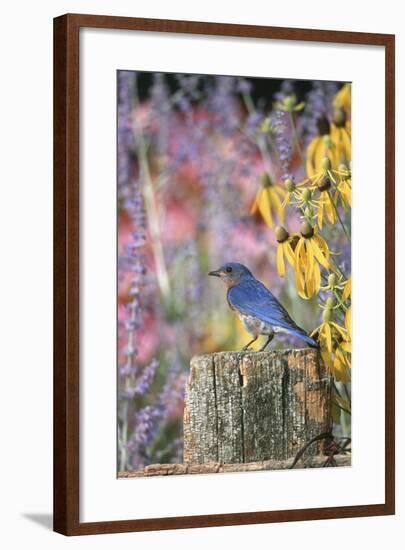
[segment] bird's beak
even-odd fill
[[[219,270],[214,270],[216,271],[211,271],[207,274],[210,276],[221,277],[221,271]]]

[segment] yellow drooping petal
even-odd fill
[[[319,291],[321,284],[321,276],[320,269],[318,264],[315,264],[314,269],[314,273],[315,291],[317,292]]]
[[[275,188],[272,187],[268,189],[269,193],[270,209],[274,205],[274,209],[278,216],[282,224],[283,222],[284,224],[285,212],[283,207],[278,192],[278,188],[274,187]]]
[[[265,222],[272,229],[274,225],[271,208],[269,193],[269,188],[261,188],[258,192],[255,202],[252,208],[252,213],[254,213],[258,210],[263,218]]]
[[[305,291],[305,283],[303,274],[302,270],[303,268],[305,272],[306,264],[301,264],[301,250],[304,246],[304,240],[300,239],[296,247],[295,252],[295,259],[294,266],[296,285],[299,294],[301,298],[307,299],[308,297]]]
[[[352,349],[351,342],[342,342],[340,345],[341,349],[346,352],[349,353],[351,353]]]
[[[317,268],[319,270],[318,266],[315,262],[315,264],[312,268],[311,272],[312,272],[310,276],[309,271],[306,272],[306,277],[305,275],[307,294],[308,298],[311,298],[316,292],[316,286],[314,273]]]
[[[324,323],[322,327],[322,334],[326,343],[327,350],[331,353],[332,353],[332,339],[331,328],[329,324],[330,323]]]
[[[321,280],[319,265],[315,260],[315,257],[312,242],[313,238],[308,239],[303,237],[299,239],[294,252],[294,267],[296,278],[296,284],[299,295],[305,299],[311,298],[315,293],[319,291]]]
[[[296,270],[295,273],[295,277],[297,290],[300,297],[304,299],[308,299],[308,297],[305,291],[304,286],[304,281],[303,276],[300,270]]]
[[[287,260],[290,264],[292,266],[294,266],[294,253],[292,249],[291,245],[288,241],[284,241],[286,242],[282,243],[284,253]]]
[[[276,213],[282,223],[284,222],[285,214],[284,208],[280,197],[284,198],[284,192],[278,187],[271,185],[267,186],[261,186],[257,194],[251,209],[251,213],[254,214],[259,211],[267,226],[274,228],[274,215]]]
[[[311,245],[312,239],[308,239],[310,240],[306,241],[305,246],[307,254],[307,260],[306,279],[307,281],[311,279],[312,279],[313,274],[314,270],[315,260],[313,248]]]
[[[340,382],[350,382],[350,376],[349,372],[350,364],[346,359],[343,353],[338,349],[337,348],[333,365],[333,369],[336,380]]]
[[[319,154],[318,150],[322,149],[323,141],[321,136],[315,136],[308,146],[307,151],[306,169],[307,175],[310,178],[314,177],[317,171],[316,158]],[[317,154],[318,151],[318,155]]]
[[[348,337],[350,341],[351,340],[352,322],[351,309],[351,305],[347,310],[345,314],[345,326],[348,333]]]
[[[337,323],[333,322],[330,323],[342,337],[344,339],[346,339],[346,330],[342,327],[340,327]]]
[[[278,273],[280,277],[284,277],[285,275],[285,264],[284,260],[283,243],[280,243],[277,247],[276,260],[277,258],[277,267]]]
[[[331,224],[334,224],[336,221],[336,216],[335,207],[334,207],[330,193],[326,193],[325,192],[321,194],[325,195],[326,194],[325,201],[325,208],[328,219]]]
[[[350,276],[346,283],[342,294],[342,301],[346,301],[351,295],[351,278]]]
[[[314,255],[317,260],[324,268],[329,269],[331,268],[330,264],[328,260],[325,256],[323,252],[323,251],[319,245],[319,241],[320,237],[318,235],[314,235],[316,236],[313,236],[311,240],[310,240]]]
[[[333,103],[333,108],[343,108],[347,118],[350,118],[351,112],[351,84],[346,82],[343,86],[335,96]]]
[[[317,220],[319,228],[322,229],[323,224],[324,210],[324,197],[322,192],[319,201],[317,216]]]
[[[352,206],[351,193],[351,185],[348,179],[342,180],[338,185],[338,190],[344,202],[344,206]]]
[[[294,253],[294,265],[296,269],[300,269],[302,268],[306,269],[306,265],[305,244],[305,240],[302,238],[300,238],[296,246]]]
[[[334,167],[336,168],[341,163],[349,164],[352,158],[351,153],[351,138],[349,133],[345,126],[343,127],[339,127],[333,124],[331,126],[331,138],[334,144],[335,150]]]

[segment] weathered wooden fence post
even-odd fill
[[[294,456],[306,442],[330,428],[330,400],[332,381],[331,375],[322,362],[317,351],[310,349],[261,352],[224,352],[192,357],[189,379],[187,383],[184,416],[184,463],[237,463],[261,461],[270,459],[283,460]],[[313,444],[305,454],[310,455],[319,454],[319,444]]]

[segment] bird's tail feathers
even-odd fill
[[[291,333],[303,340],[311,347],[315,348],[319,348],[319,343],[317,342],[307,334],[304,330],[298,328],[295,330],[291,330]]]

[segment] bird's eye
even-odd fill
[[[226,268],[226,272],[229,273],[233,272],[232,271],[232,267],[227,266],[229,267]]]

